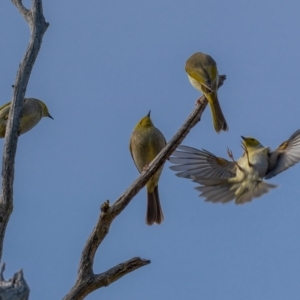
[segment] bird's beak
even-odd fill
[[[150,117],[151,111],[150,109],[147,116]]]
[[[243,136],[240,137],[245,141],[247,139]]]
[[[54,120],[54,119],[48,112],[48,117]]]

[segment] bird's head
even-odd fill
[[[52,119],[54,119],[50,114],[46,105],[43,101],[36,99],[37,100],[38,100],[42,108],[42,111],[43,117],[48,117]]]
[[[150,117],[151,109],[148,114],[139,121],[135,128],[135,129],[142,128],[152,127],[154,126]]]
[[[263,147],[261,143],[257,140],[255,138],[249,137],[245,137],[241,136],[242,140],[243,138],[243,143],[246,148],[248,149],[250,148],[255,149]]]

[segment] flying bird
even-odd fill
[[[228,149],[229,160],[219,157],[204,149],[200,150],[186,146],[179,146],[169,159],[174,165],[169,168],[179,173],[175,174],[180,177],[188,178],[201,185],[195,188],[201,192],[200,195],[210,202],[216,203],[220,202],[224,204],[234,199],[236,204],[242,204],[250,201],[254,198],[259,197],[276,187],[276,185],[263,181],[273,177],[297,163],[300,161],[300,130],[297,130],[289,139],[285,141],[275,150],[271,151],[269,147],[264,147],[257,139],[250,137],[242,137],[242,145],[244,152],[241,158],[235,161],[232,152]]]

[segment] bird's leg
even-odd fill
[[[237,163],[234,158],[233,155],[232,151],[228,148],[227,149],[227,153],[230,159],[236,164],[237,164]]]
[[[227,153],[230,159],[232,159],[232,160],[238,168],[239,170],[243,172],[244,171],[242,167],[239,166],[239,165],[235,160],[233,156],[233,155],[232,151],[228,148],[227,149]]]
[[[247,157],[248,165],[249,167],[253,167],[253,164],[250,163],[248,150],[247,149],[243,144],[242,147],[245,152]]]

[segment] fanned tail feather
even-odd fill
[[[192,176],[193,181],[198,183],[201,185],[195,188],[195,189],[201,192],[198,196],[204,197],[206,201],[216,203],[227,203],[235,199],[235,204],[243,204],[250,201],[254,198],[258,198],[267,193],[273,188],[277,188],[277,185],[272,184],[262,181],[234,182],[230,182],[226,179],[202,178],[196,178]]]
[[[270,189],[275,188],[278,186],[273,184],[272,184],[262,181],[257,181],[257,182],[245,185],[240,186],[236,191],[236,198],[235,203],[238,204],[243,204],[247,202],[249,202],[253,200],[253,198],[257,198],[262,196],[270,191]]]

